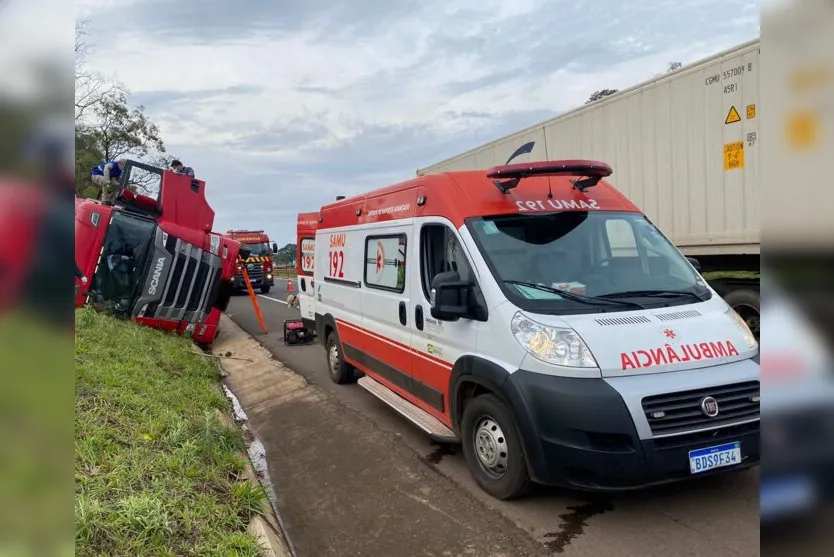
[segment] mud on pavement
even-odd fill
[[[224,315],[221,332],[213,351],[223,359],[227,385],[236,394],[249,418],[249,426],[265,446],[271,482],[288,535],[300,556],[448,556],[471,555],[481,557],[545,555],[543,548],[526,533],[431,468],[395,434],[380,431],[372,421],[339,402],[272,358],[271,354]]]

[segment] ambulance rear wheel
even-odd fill
[[[509,409],[494,394],[486,394],[477,397],[470,402],[464,410],[461,423],[463,452],[469,469],[476,482],[484,491],[499,499],[506,500],[520,497],[529,489],[530,481],[520,439],[515,421]]]
[[[353,368],[344,361],[341,343],[335,331],[331,331],[327,336],[326,345],[326,350],[328,369],[331,380],[337,384],[346,384],[355,380],[355,376]]]

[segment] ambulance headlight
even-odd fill
[[[745,321],[737,312],[730,307],[728,307],[727,313],[732,319],[743,336],[747,348],[749,351],[758,347],[758,342]]]
[[[597,368],[598,364],[585,343],[573,329],[548,326],[532,321],[520,313],[516,313],[511,322],[511,331],[516,339],[526,351],[536,358],[547,363],[564,367]]]

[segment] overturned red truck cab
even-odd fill
[[[225,311],[232,292],[232,280],[238,255],[246,255],[237,241],[212,232],[215,214],[205,199],[205,182],[135,161],[128,161],[121,177],[121,191],[113,205],[93,200],[75,198],[75,254],[77,267],[89,280],[85,289],[80,289],[75,300],[76,306],[88,304],[144,325],[191,337],[197,344],[210,345],[216,337],[221,312]],[[158,198],[135,194],[125,187],[134,167],[161,176]]]

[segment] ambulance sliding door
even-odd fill
[[[408,256],[412,241],[412,225],[409,220],[401,223],[382,227],[375,227],[362,230],[363,278],[361,291],[363,314],[363,363],[376,379],[401,395],[412,401],[412,372],[410,352],[411,338],[410,323],[413,313],[408,283],[412,280],[410,266],[414,264]]]

